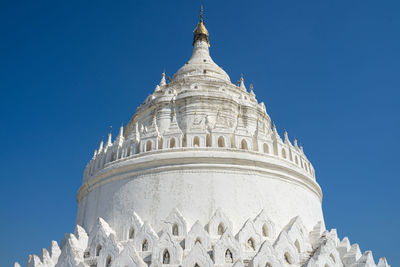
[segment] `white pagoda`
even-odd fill
[[[265,104],[257,100],[251,85],[247,90],[243,79],[236,85],[232,83],[227,73],[212,60],[209,53],[209,35],[201,15],[194,32],[192,57],[167,82],[163,73],[161,81],[138,108],[125,128],[121,127],[118,136],[113,140],[110,134],[107,142],[98,148],[84,170],[83,182],[77,196],[78,208],[75,233],[66,234],[60,246],[54,240],[49,250],[43,249],[40,256],[30,255],[26,266],[35,267],[212,267],[241,267],[245,266],[256,267],[304,266],[309,267],[380,267],[389,266],[385,258],[381,258],[376,266],[371,251],[361,252],[357,243],[351,244],[348,238],[339,239],[335,230],[326,230],[321,206],[322,192],[317,182],[313,166],[296,140],[290,141],[287,133],[281,138],[267,113]]]

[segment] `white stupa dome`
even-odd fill
[[[113,143],[110,138],[105,146],[101,146],[85,170],[84,182],[78,194],[78,210],[77,223],[90,232],[99,216],[107,221],[121,239],[127,235],[126,223],[135,211],[143,220],[148,221],[157,233],[163,230],[165,219],[174,208],[184,215],[189,227],[198,221],[205,226],[218,208],[230,218],[232,231],[237,232],[249,217],[256,217],[262,210],[266,210],[278,233],[294,217],[299,216],[307,229],[312,229],[318,222],[324,229],[324,221],[321,206],[322,192],[316,181],[313,166],[297,143],[292,144],[286,132],[283,141],[272,124],[264,104],[258,102],[252,89],[248,92],[242,77],[240,85],[232,84],[228,76],[209,56],[209,34],[201,20],[194,31],[193,53],[188,62],[177,71],[170,83],[166,83],[164,73],[160,83],[138,108],[130,121]]]
[[[242,78],[239,86],[232,84],[229,77],[209,56],[209,34],[201,18],[194,32],[193,55],[176,73],[168,84],[163,73],[161,81],[138,108],[127,125],[122,127],[114,142],[110,134],[107,143],[102,142],[85,168],[82,185],[77,195],[78,205],[77,224],[74,234],[66,235],[60,247],[54,240],[49,251],[43,250],[41,257],[30,255],[27,266],[42,267],[98,267],[106,266],[175,267],[279,267],[283,266],[304,267],[362,267],[376,266],[369,250],[362,255],[357,244],[351,245],[347,237],[341,240],[337,237],[336,230],[326,231],[322,209],[322,192],[317,182],[313,166],[296,140],[292,144],[286,131],[282,140],[266,111],[264,103],[258,102],[252,87],[248,91]],[[389,266],[385,259],[381,257],[377,267]]]

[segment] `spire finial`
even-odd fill
[[[194,31],[193,45],[193,47],[196,42],[196,41],[200,40],[205,41],[210,47],[209,40],[209,34],[204,24],[203,17],[203,7],[201,4],[200,15],[200,20],[197,25]]]
[[[162,86],[166,85],[165,73],[165,69],[162,73],[162,78],[159,84],[159,86]]]
[[[123,122],[121,122],[120,130],[119,135],[119,137],[122,137],[123,135],[123,131],[124,125],[123,127]]]
[[[100,143],[99,150],[98,148],[98,153],[102,152],[103,150],[103,144],[104,136],[103,136]]]
[[[284,133],[284,140],[285,138],[284,142],[286,143],[289,143],[290,145],[290,140],[289,139],[287,130],[285,128]]]
[[[112,126],[110,126],[110,130],[108,136],[107,147],[112,145],[112,136],[111,129],[112,131]]]
[[[240,83],[240,88],[244,91],[246,91],[246,86],[245,88],[244,81],[243,74],[241,74]]]

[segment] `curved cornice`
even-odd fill
[[[295,164],[271,155],[237,149],[205,148],[196,148],[182,148],[152,151],[139,154],[125,158],[106,164],[104,168],[96,172],[86,183],[82,185],[78,192],[77,197],[78,202],[91,191],[100,186],[114,181],[147,174],[183,170],[186,172],[194,172],[199,171],[204,172],[207,170],[213,171],[236,172],[253,172],[305,187],[314,193],[322,203],[322,191],[319,185],[310,174],[298,168]]]

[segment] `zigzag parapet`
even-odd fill
[[[26,266],[33,267],[123,267],[127,266],[132,267],[211,267],[215,266],[228,267],[232,266],[267,267],[282,267],[286,266],[301,267],[390,267],[385,258],[380,258],[376,266],[371,250],[362,254],[358,244],[351,245],[347,237],[339,240],[335,229],[323,232],[319,223],[310,232],[305,228],[300,218],[293,218],[276,237],[272,229],[274,225],[263,210],[256,218],[249,218],[235,236],[232,232],[231,223],[221,210],[217,210],[206,226],[196,222],[187,233],[188,226],[185,219],[177,209],[173,209],[164,222],[164,229],[157,234],[146,221],[142,224],[132,223],[126,227],[124,232],[116,233],[107,222],[100,217],[90,233],[86,233],[84,229],[77,224],[74,234],[66,234],[60,249],[54,240],[48,253],[45,248],[40,256],[30,255]],[[132,215],[141,221],[137,214]],[[20,266],[17,262],[14,267]]]

